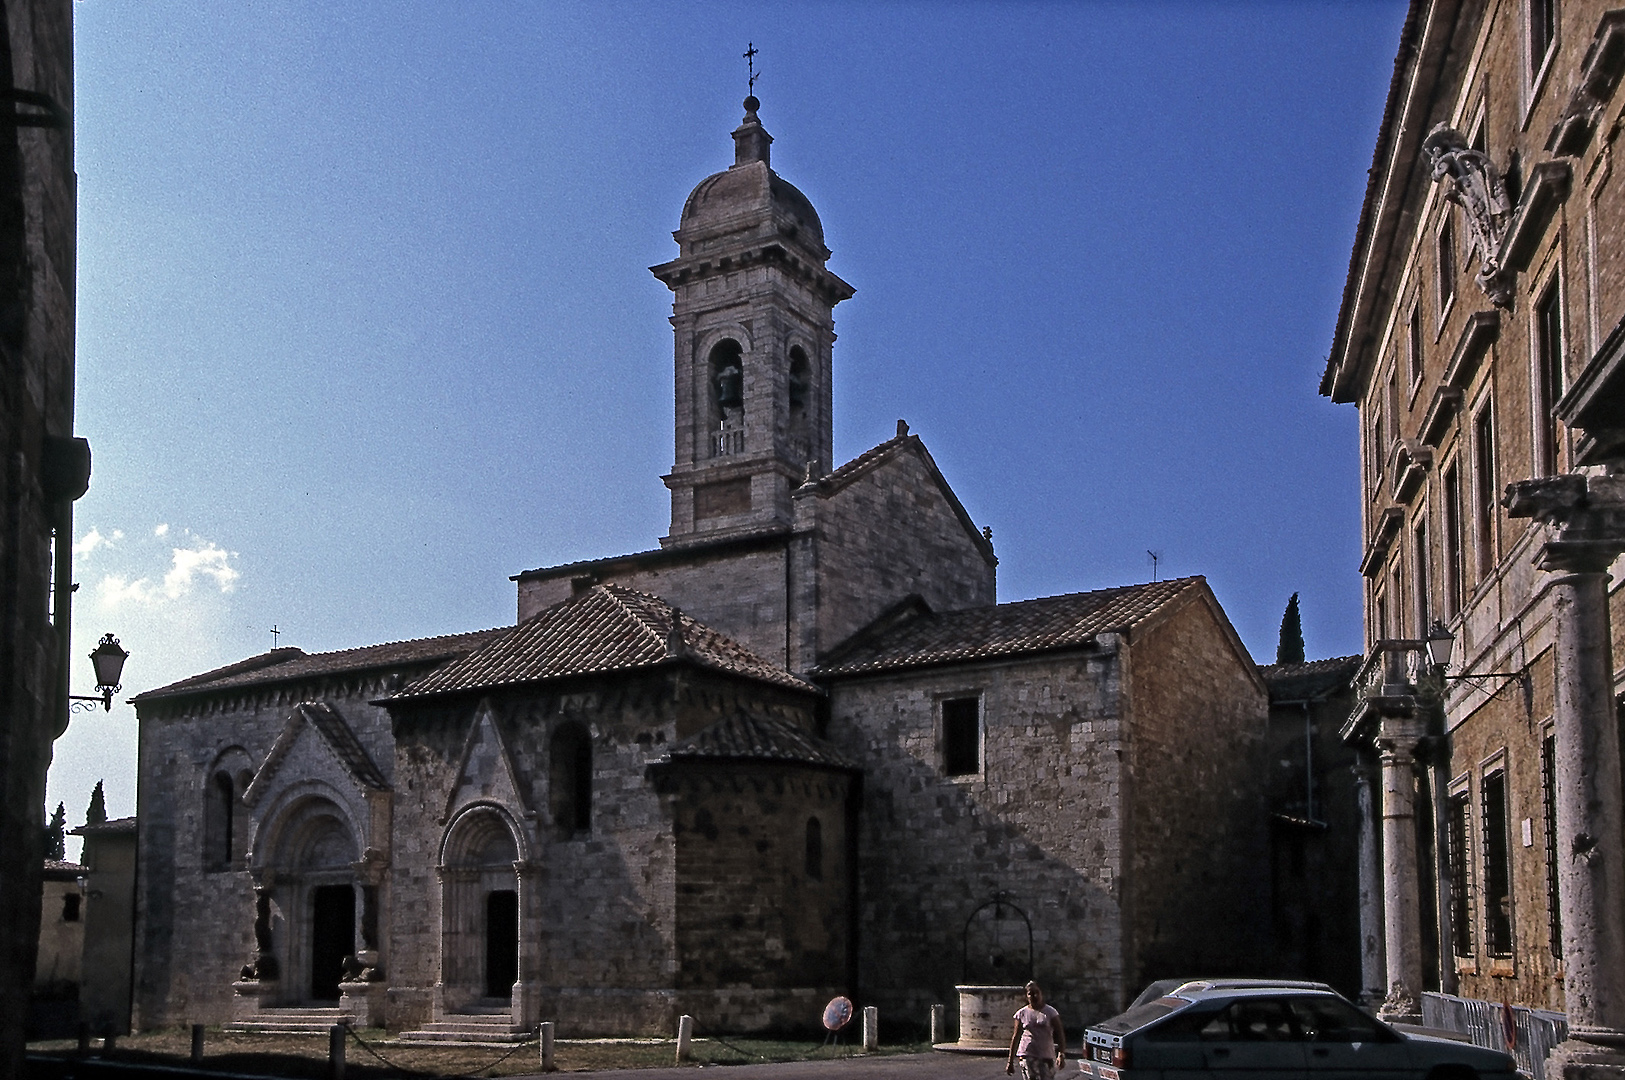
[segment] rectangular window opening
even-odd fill
[[[1418,637],[1425,636],[1428,630],[1431,613],[1428,537],[1428,530],[1425,515],[1417,521],[1413,533],[1413,552],[1416,625]]]
[[[1444,551],[1443,563],[1447,579],[1445,586],[1445,597],[1448,617],[1453,617],[1459,613],[1463,605],[1462,521],[1460,477],[1453,462],[1443,473],[1444,499],[1443,545]]]
[[[1537,475],[1554,475],[1558,470],[1559,425],[1554,410],[1564,391],[1563,339],[1562,312],[1558,286],[1555,281],[1535,305],[1534,320],[1536,399],[1536,463]]]
[[[1499,769],[1484,776],[1481,786],[1483,847],[1484,851],[1484,906],[1486,951],[1492,956],[1507,957],[1513,953],[1510,870],[1510,842],[1506,774],[1504,770]]]
[[[1530,52],[1529,59],[1530,63],[1529,76],[1532,82],[1539,75],[1556,40],[1558,0],[1528,0],[1528,19]]]
[[[1557,801],[1555,767],[1555,735],[1548,732],[1542,740],[1543,813],[1545,832],[1546,883],[1551,956],[1559,959],[1563,957],[1561,916],[1559,907],[1557,813]]]
[[[1487,402],[1474,421],[1475,481],[1475,534],[1478,578],[1482,580],[1492,573],[1495,565],[1494,534],[1498,492],[1496,465],[1495,431],[1492,405]]]
[[[951,776],[978,774],[981,769],[981,743],[980,700],[977,696],[945,700],[941,702],[941,742],[944,773]]]
[[[1439,315],[1439,321],[1443,321],[1445,313],[1453,300],[1457,273],[1455,240],[1452,220],[1447,211],[1437,235],[1437,268],[1438,280],[1437,284]]]
[[[1474,952],[1473,917],[1470,874],[1470,822],[1471,810],[1468,792],[1463,790],[1451,796],[1448,808],[1448,858],[1453,954],[1461,958],[1473,958]]]

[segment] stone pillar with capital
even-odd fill
[[[1536,565],[1554,575],[1550,581],[1556,627],[1554,709],[1556,763],[1559,908],[1563,926],[1564,982],[1569,1039],[1552,1052],[1547,1074],[1569,1077],[1625,1075],[1625,919],[1625,812],[1613,681],[1608,601],[1608,567],[1625,549],[1625,476],[1566,475],[1514,483],[1503,501],[1512,517],[1534,517],[1547,531]]]
[[[1415,749],[1425,733],[1422,721],[1404,717],[1384,717],[1375,738],[1381,761],[1384,940],[1386,960],[1386,994],[1379,1011],[1383,1017],[1396,1022],[1419,1023],[1422,976],[1419,887],[1417,872],[1415,808]]]
[[[1385,995],[1386,974],[1383,956],[1383,880],[1377,816],[1378,805],[1374,790],[1378,770],[1369,751],[1361,747],[1353,769],[1357,811],[1357,840],[1361,989],[1360,996],[1362,1003],[1374,1007]]]

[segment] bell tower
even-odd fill
[[[770,169],[770,137],[758,118],[759,101],[752,95],[744,100],[745,117],[734,133],[734,166],[702,181],[687,198],[677,232],[678,258],[650,269],[672,291],[675,346],[675,461],[665,480],[673,498],[670,532],[661,542],[666,547],[787,527],[791,524],[791,492],[809,475],[828,471],[832,452],[831,383],[834,305],[853,295],[854,289],[825,267],[831,253],[824,243],[821,223],[808,198]]]

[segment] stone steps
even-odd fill
[[[510,1045],[526,1041],[531,1036],[528,1031],[514,1031],[510,1009],[506,1007],[476,1007],[467,1012],[446,1015],[443,1019],[429,1023],[419,1029],[401,1033],[399,1040],[403,1042],[475,1045]]]
[[[348,1023],[351,1015],[335,1007],[290,1007],[264,1009],[254,1016],[225,1024],[223,1030],[236,1033],[263,1034],[304,1034],[313,1035],[326,1034],[334,1024]]]

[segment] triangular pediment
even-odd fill
[[[456,781],[446,806],[444,818],[449,821],[461,808],[477,802],[493,802],[507,807],[518,816],[530,813],[529,801],[525,797],[504,738],[488,700],[480,702],[464,743]]]
[[[243,796],[246,805],[254,808],[277,783],[277,778],[285,773],[293,778],[330,774],[343,779],[360,793],[389,790],[388,783],[339,711],[325,702],[307,702],[296,706]]]

